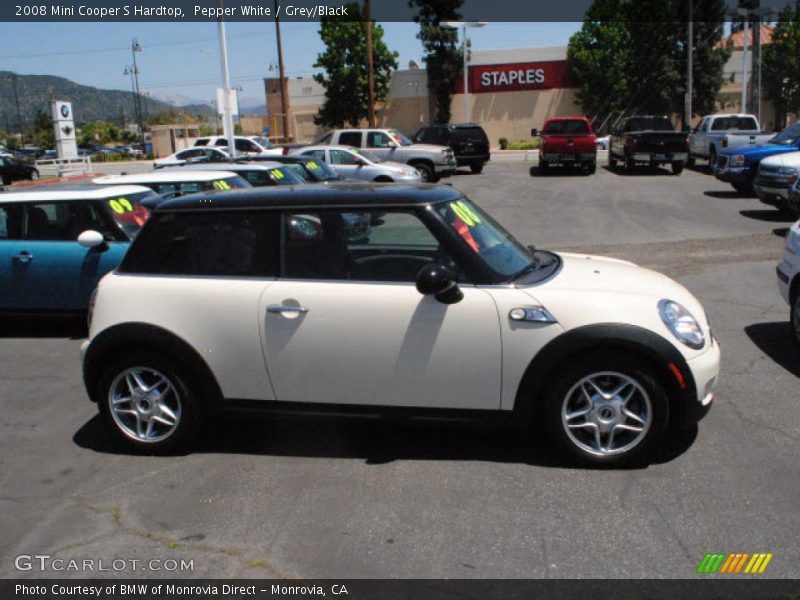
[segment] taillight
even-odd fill
[[[98,288],[95,288],[91,294],[89,301],[88,309],[87,314],[87,328],[91,328],[91,326],[95,304],[98,291]]]
[[[284,155],[288,155],[289,151],[289,148],[285,146],[282,149],[282,154]]]
[[[635,148],[637,144],[637,138],[631,137],[627,137],[626,140],[627,144]]]
[[[727,148],[728,146],[728,142],[727,137],[723,137],[722,142],[722,146],[723,148]]]
[[[690,148],[690,142],[688,138],[686,138],[684,142],[685,148],[688,151]]]

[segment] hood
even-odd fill
[[[790,167],[795,168],[800,167],[800,151],[794,151],[768,157],[763,160],[761,164],[774,167]]]

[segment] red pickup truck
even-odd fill
[[[532,137],[541,136],[539,174],[546,174],[552,165],[559,164],[566,166],[576,165],[582,167],[587,174],[595,174],[597,161],[596,136],[593,131],[589,120],[584,117],[554,117],[546,120],[540,133],[537,129],[531,129]]]

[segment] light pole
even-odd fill
[[[15,103],[16,107],[17,119],[17,123],[20,135],[20,144],[24,143],[24,139],[22,119],[20,108],[19,98],[18,91],[18,74],[12,73],[7,79],[13,83]]]
[[[223,128],[228,144],[228,151],[231,157],[235,159],[236,153],[232,109],[230,105],[230,93],[231,91],[225,25],[223,18],[221,16],[218,21],[218,34],[220,47],[221,61],[222,86],[223,104]],[[217,0],[217,4],[220,14],[224,14],[223,7],[223,0]]]
[[[413,80],[408,82],[409,86],[413,87],[415,96],[415,100],[416,110],[419,116],[420,125],[423,121],[423,117],[420,111],[419,103],[418,90],[419,83],[418,80]]]
[[[461,27],[462,31],[463,76],[463,119],[465,123],[470,122],[469,111],[468,55],[467,54],[468,43],[466,31],[467,28],[479,28],[484,26],[488,23],[483,21],[468,22],[448,21],[441,24],[454,29]]]
[[[132,41],[131,47],[133,63],[133,74],[135,85],[135,99],[140,137],[140,142],[144,145],[144,136],[141,100],[139,88],[138,76],[139,72],[136,60],[136,53],[142,51],[142,48],[137,39],[135,37]]]
[[[126,65],[122,75],[130,76],[132,93],[133,97],[134,119],[138,124],[139,114],[137,101],[135,81],[134,78],[134,66]]]

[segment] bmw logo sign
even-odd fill
[[[72,129],[71,127],[67,125],[68,126],[63,126],[61,129],[64,134],[68,136],[72,133]]]
[[[69,116],[69,107],[65,104],[63,104],[60,109],[60,112],[63,117],[66,118]]]

